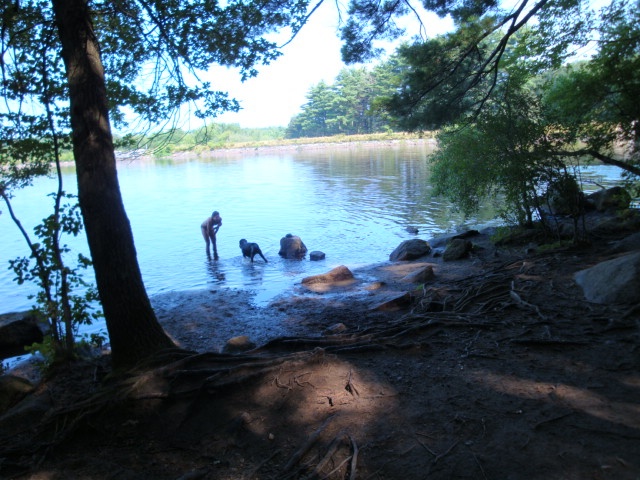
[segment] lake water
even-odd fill
[[[126,210],[130,219],[143,278],[149,294],[207,288],[234,288],[254,290],[257,304],[264,304],[308,275],[323,273],[339,265],[351,268],[387,261],[390,253],[404,240],[416,237],[405,230],[407,226],[418,227],[420,239],[459,229],[463,220],[448,203],[432,197],[427,157],[432,147],[425,143],[420,145],[390,144],[386,146],[356,145],[345,148],[305,150],[274,154],[257,152],[212,158],[135,160],[119,162],[118,175]],[[3,207],[0,221],[0,313],[27,310],[33,305],[28,296],[36,290],[30,285],[19,286],[13,281],[14,273],[8,269],[8,260],[27,255],[26,243]],[[51,210],[52,200],[47,195],[55,190],[55,180],[38,178],[33,187],[17,192],[12,206],[28,232]],[[278,255],[280,238],[289,233],[299,235],[309,249],[325,252],[326,260],[282,260]],[[219,261],[207,259],[199,225],[214,210],[219,210],[224,222],[218,234]],[[258,258],[253,265],[242,257],[237,242],[242,238],[258,243],[269,261],[266,265]],[[593,167],[585,172],[585,177],[604,182],[618,176],[617,168]],[[478,217],[467,221],[467,225],[476,226],[488,223],[495,213],[487,208]],[[76,190],[75,172],[69,166],[64,175],[65,189],[73,194]],[[66,240],[73,251],[88,253],[85,237]]]

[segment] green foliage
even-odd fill
[[[178,112],[186,112],[199,118],[213,118],[226,111],[237,111],[240,105],[225,92],[217,91],[202,78],[202,73],[215,63],[237,70],[242,80],[255,76],[258,65],[271,63],[282,54],[273,34],[282,31],[294,35],[307,21],[310,7],[308,0],[268,0],[254,3],[237,0],[221,3],[211,0],[172,0],[168,2],[128,2],[124,5],[104,1],[88,2],[93,25],[100,42],[101,58],[105,71],[110,120],[119,129],[136,129],[163,126],[164,133],[173,128],[171,121]],[[2,27],[0,38],[3,53],[1,94],[5,100],[0,108],[0,153],[3,165],[8,159],[35,167],[34,160],[46,157],[51,145],[54,125],[61,150],[70,152],[70,131],[67,81],[52,3],[44,0],[27,0],[19,2],[0,0],[2,4]],[[156,139],[153,148],[162,140]],[[193,138],[191,144],[199,144]]]
[[[628,175],[640,175],[638,166],[640,145],[640,35],[640,14],[633,2],[615,1],[601,12],[598,25],[599,48],[593,59],[568,67],[560,68],[577,47],[586,46],[596,18],[579,0],[543,0],[531,5],[521,1],[509,12],[490,7],[479,16],[458,18],[455,31],[433,39],[401,47],[399,54],[408,66],[402,73],[401,87],[386,103],[390,112],[398,117],[400,126],[409,129],[445,127],[438,136],[440,148],[433,157],[433,178],[437,193],[447,196],[466,214],[473,214],[484,199],[500,199],[504,204],[501,215],[509,221],[528,226],[536,216],[543,218],[541,202],[547,191],[557,198],[563,196],[563,205],[574,218],[581,211],[580,194],[574,174],[566,168],[569,160],[589,157],[624,169]],[[432,7],[450,11],[457,3],[435,2]],[[613,155],[623,147],[623,155]]]
[[[497,9],[480,18],[472,17],[464,22],[459,22],[455,31],[424,41],[402,46],[398,52],[407,66],[403,73],[401,88],[388,100],[388,107],[392,114],[398,116],[401,128],[410,130],[439,128],[447,124],[459,122],[462,117],[478,114],[500,92],[501,84],[507,81],[514,83],[514,77],[531,79],[549,69],[559,67],[571,52],[573,43],[582,41],[588,29],[589,16],[581,12],[580,1],[550,1],[540,1],[527,13],[524,2],[519,5],[525,10],[504,12]],[[531,24],[516,22],[520,19],[524,21],[529,13],[538,21]]]
[[[319,137],[342,134],[351,135],[376,133],[395,130],[395,120],[384,108],[384,99],[389,97],[399,85],[399,72],[403,69],[399,59],[395,56],[368,71],[365,67],[344,69],[340,72],[332,86],[323,82],[311,87],[307,95],[307,102],[302,108],[302,112],[292,119],[286,131],[286,138]]]
[[[48,335],[44,337],[43,342],[33,344],[25,347],[25,352],[26,352],[37,357],[38,355],[42,358],[35,361],[40,369],[44,371],[60,360],[60,344],[56,342],[53,336]]]
[[[581,145],[576,149],[575,155],[590,155],[606,163],[614,164],[623,169],[628,177],[640,175],[640,77],[640,10],[630,2],[617,0],[603,10],[598,28],[599,40],[599,49],[591,60],[574,64],[560,70],[544,84],[543,97],[548,121],[564,145],[571,146],[580,139]]]
[[[175,153],[186,152],[195,153],[242,144],[276,141],[283,139],[285,130],[283,127],[252,128],[243,128],[236,124],[211,123],[194,131],[185,132],[179,129],[154,135],[133,135],[124,137],[118,142],[121,154],[126,154],[134,150],[140,151],[139,147],[143,146],[142,151],[158,157],[169,156]]]
[[[491,199],[500,199],[502,217],[506,220],[523,225],[531,224],[539,207],[537,199],[540,191],[563,169],[561,163],[539,151],[539,143],[545,132],[544,124],[540,120],[540,105],[531,93],[515,84],[513,89],[505,83],[502,100],[491,102],[472,123],[459,127],[446,128],[438,136],[439,148],[431,158],[433,163],[432,180],[435,186],[435,193],[447,196],[466,216],[476,212],[481,202]]]
[[[35,296],[36,303],[32,309],[46,319],[49,325],[49,333],[44,343],[32,346],[32,350],[40,351],[48,363],[54,360],[72,357],[74,344],[67,340],[76,336],[79,325],[88,325],[102,316],[96,306],[99,299],[95,288],[84,280],[82,273],[91,266],[91,261],[81,254],[78,255],[75,267],[71,267],[62,260],[70,251],[67,245],[61,243],[61,235],[77,236],[82,230],[82,223],[77,204],[64,204],[52,214],[44,219],[41,224],[35,227],[34,231],[40,242],[30,243],[31,251],[30,257],[20,257],[9,262],[16,276],[14,280],[20,285],[26,282],[33,282],[40,288]],[[61,197],[73,200],[74,196],[62,193]]]

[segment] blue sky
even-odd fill
[[[259,75],[243,83],[236,72],[222,67],[216,67],[209,71],[206,77],[215,89],[226,91],[241,102],[243,109],[237,113],[228,113],[216,118],[215,123],[237,123],[244,127],[256,127],[287,126],[292,116],[299,112],[301,107],[306,101],[306,94],[312,86],[323,80],[331,84],[344,66],[340,58],[340,49],[341,45],[338,35],[338,16],[334,2],[325,2],[293,41],[283,49],[284,54],[270,65],[261,67]],[[429,36],[443,33],[453,27],[450,21],[438,19],[436,15],[428,14],[423,17]],[[414,35],[418,33],[418,27],[415,23],[406,33]]]
[[[217,123],[237,123],[246,128],[257,127],[287,126],[291,117],[298,113],[306,100],[306,94],[312,86],[323,80],[328,83],[333,83],[340,70],[345,67],[340,58],[340,42],[337,30],[338,26],[338,14],[336,10],[336,2],[324,2],[294,40],[283,49],[283,55],[270,65],[259,68],[259,75],[242,83],[237,72],[226,68],[216,67],[210,70],[204,77],[211,82],[214,89],[225,91],[241,102],[242,110],[237,113],[227,113],[213,120]],[[420,13],[428,38],[453,30],[453,22],[449,19],[441,19],[431,12],[420,11]],[[418,24],[412,15],[406,18],[407,39],[420,33]],[[599,9],[611,0],[590,0],[591,7]],[[505,7],[512,3],[518,3],[518,0],[504,0],[501,5]],[[390,53],[399,41],[392,45],[386,45],[387,49]]]

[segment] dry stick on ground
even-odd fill
[[[539,307],[523,300],[521,298],[515,290],[513,280],[511,284],[511,289],[509,293],[511,298],[518,304],[525,307],[533,309],[543,320],[547,320],[547,317],[541,313]]]
[[[309,479],[313,479],[319,477],[321,471],[326,465],[333,456],[336,451],[338,447],[338,443],[343,439],[340,438],[344,435],[344,431],[341,431],[339,435],[335,437],[329,446],[327,451],[323,458],[319,462],[309,476]]]
[[[349,370],[349,372],[346,387],[345,385],[345,390],[346,390],[353,396],[359,396],[359,393],[357,389],[352,381],[352,370]]]
[[[326,475],[321,478],[320,480],[324,480],[328,479],[331,475],[341,469],[343,465],[350,461],[353,457],[349,456],[346,458],[331,471]]]
[[[471,454],[479,468],[482,474],[482,477],[486,480],[487,480],[487,477],[483,467],[476,455],[470,447],[468,447]]]
[[[459,441],[460,440],[456,440],[446,451],[441,454],[440,454],[434,459],[433,464],[436,464],[438,461],[446,456],[458,445]]]
[[[261,462],[254,468],[253,468],[245,478],[250,479],[254,477],[259,470],[276,456],[281,453],[281,449],[276,449],[271,455]]]
[[[349,435],[349,439],[351,440],[353,452],[351,460],[351,465],[350,480],[356,480],[357,463],[358,459],[359,449],[354,439],[351,435]]]
[[[327,453],[319,463],[311,474],[307,478],[312,479],[316,478],[329,460],[332,458],[337,448],[340,441],[346,436],[347,441],[350,442],[352,449],[352,454],[341,461],[336,467],[321,478],[321,480],[328,479],[333,474],[338,471],[348,462],[350,462],[350,471],[349,480],[356,480],[357,461],[359,450],[356,442],[350,434],[345,434],[344,429],[335,437],[328,449]]]
[[[316,441],[332,420],[335,418],[336,414],[333,414],[327,418],[317,430],[312,433],[304,444],[295,452],[287,463],[284,468],[284,473],[288,473],[300,460]]]
[[[434,465],[441,459],[448,455],[458,444],[460,440],[456,440],[447,450],[440,454],[438,454],[435,452],[428,446],[416,438],[416,441],[426,450],[432,455],[434,456],[434,461],[433,459],[432,465]]]

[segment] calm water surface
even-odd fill
[[[308,275],[323,273],[340,264],[352,268],[385,261],[399,243],[414,236],[406,231],[407,226],[417,226],[420,238],[428,239],[440,233],[452,231],[461,225],[463,219],[448,204],[432,197],[428,177],[428,146],[391,145],[385,148],[362,145],[347,148],[275,154],[238,155],[219,158],[197,158],[175,161],[164,159],[121,162],[118,171],[121,190],[132,228],[143,278],[149,294],[205,288],[237,288],[255,291],[257,304],[264,304]],[[0,313],[25,310],[33,305],[27,296],[36,290],[28,285],[19,286],[12,281],[14,274],[7,268],[9,260],[26,254],[26,245],[7,212],[0,215]],[[14,201],[14,210],[28,231],[51,209],[52,201],[47,195],[55,190],[55,180],[39,179],[33,187],[18,192]],[[326,253],[326,259],[320,262],[285,260],[278,256],[280,238],[288,233],[299,235],[310,251],[320,250]],[[220,211],[224,223],[218,234],[219,261],[207,259],[199,225],[214,209]],[[270,263],[259,260],[252,264],[242,258],[238,243],[242,237],[259,244]],[[618,174],[614,170],[595,167],[584,174],[599,181]],[[66,191],[76,192],[76,182],[73,170],[69,168],[64,179]],[[86,239],[67,239],[73,251],[87,253]],[[473,226],[488,222],[493,216],[491,209],[485,209],[480,216],[467,222]]]

